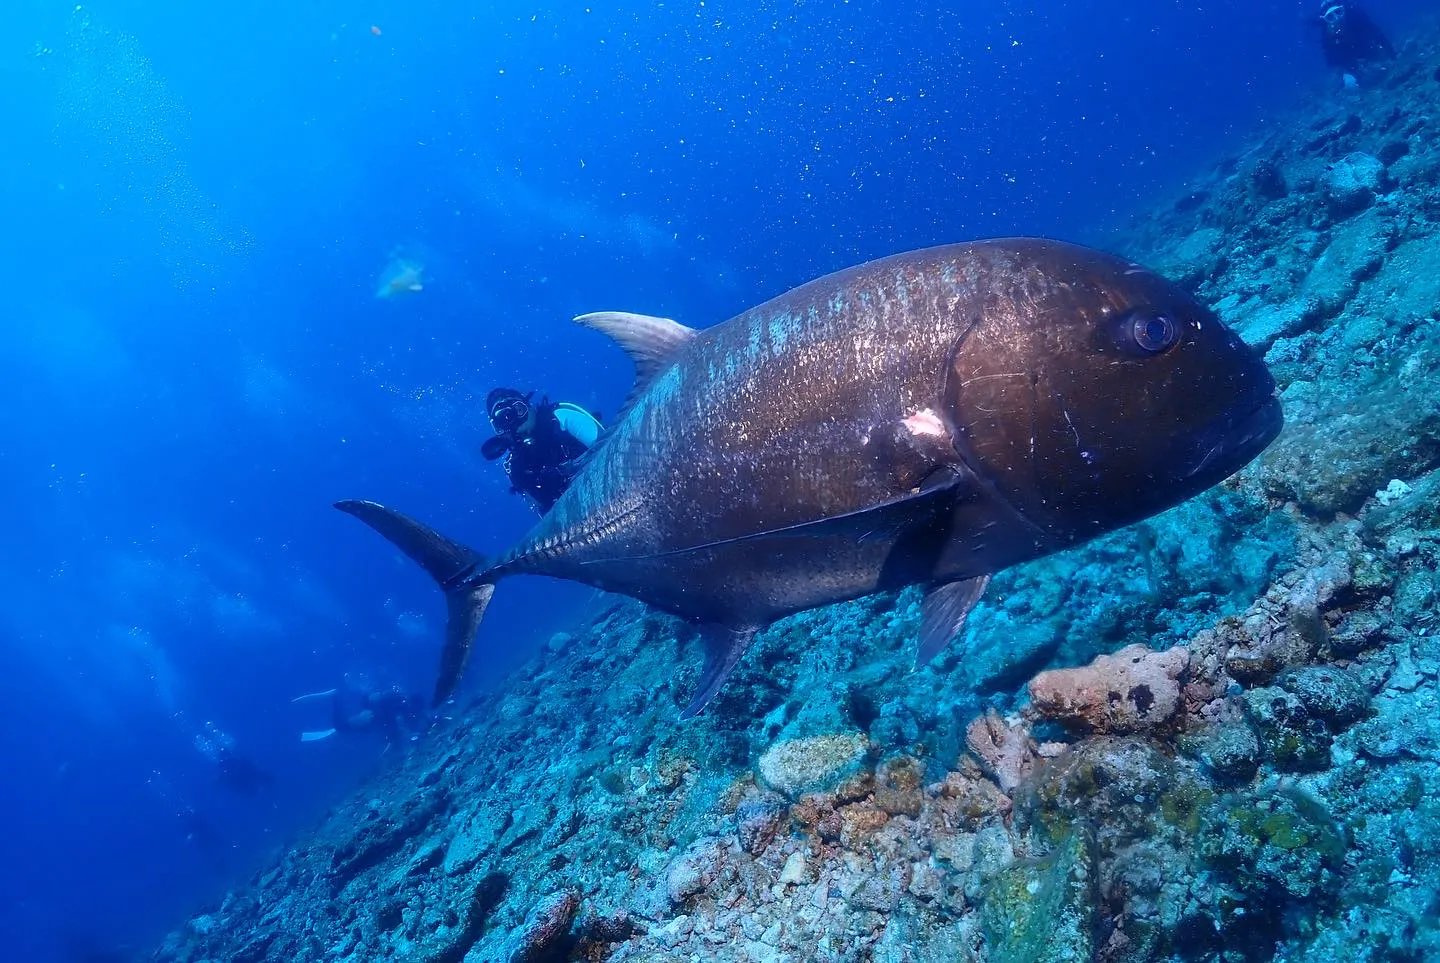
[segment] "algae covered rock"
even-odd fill
[[[1295,771],[1319,771],[1328,767],[1334,735],[1365,716],[1369,710],[1369,694],[1343,670],[1330,666],[1311,666],[1287,672],[1279,679],[1279,685],[1248,690],[1243,697],[1247,718],[1258,736],[1267,758],[1277,769]]]
[[[718,879],[726,863],[727,855],[725,844],[716,838],[702,838],[694,843],[678,858],[671,864],[666,877],[666,889],[671,901],[678,904],[702,893]]]
[[[1369,712],[1369,693],[1347,672],[1335,666],[1307,666],[1287,673],[1280,680],[1280,686],[1297,697],[1311,716],[1318,719],[1333,731],[1337,732],[1364,717]]]
[[[1357,151],[1346,155],[1329,169],[1325,181],[1332,211],[1338,217],[1344,217],[1368,206],[1382,187],[1385,170],[1384,165],[1377,157]]]
[[[1307,772],[1322,770],[1328,766],[1333,737],[1323,721],[1312,716],[1298,696],[1277,687],[1262,687],[1246,691],[1244,695],[1247,716],[1257,733],[1267,761],[1280,770]]]
[[[1213,726],[1198,739],[1195,750],[1202,763],[1219,779],[1232,782],[1247,781],[1256,774],[1260,763],[1261,753],[1260,742],[1251,726],[1243,721],[1236,721]]]
[[[1082,832],[1070,835],[1052,854],[1040,860],[1012,864],[985,883],[980,913],[980,924],[991,963],[1079,963],[1095,959],[1096,887],[1091,844]]]
[[[1106,856],[1139,840],[1167,835],[1174,826],[1190,824],[1195,806],[1206,797],[1206,783],[1197,775],[1196,767],[1173,759],[1150,742],[1124,737],[1095,737],[1073,745],[1043,766],[1017,799],[1017,823],[1035,828],[1051,840],[1062,840],[1079,826],[1088,826],[1102,854]]]
[[[512,934],[510,948],[507,958],[508,963],[543,963],[564,958],[564,949],[571,941],[571,928],[580,906],[581,898],[579,891],[568,889],[554,893],[542,900],[533,907],[522,925]]]
[[[761,756],[758,766],[759,774],[767,785],[792,798],[808,791],[816,791],[833,785],[859,770],[869,751],[868,740],[863,734],[852,732],[828,734],[784,740],[773,745]]]
[[[789,819],[789,811],[783,799],[773,795],[766,795],[748,799],[737,808],[735,816],[736,833],[742,847],[751,854],[758,854],[766,848]]]
[[[1014,790],[1032,773],[1036,759],[1037,748],[1027,726],[1023,722],[1004,719],[993,711],[972,721],[966,729],[966,747],[979,762],[983,770],[1006,792]]]
[[[1219,799],[1204,817],[1200,842],[1201,855],[1238,891],[1259,904],[1279,898],[1306,899],[1338,889],[1346,851],[1344,835],[1320,801],[1295,789],[1277,789],[1251,794],[1237,794]]]

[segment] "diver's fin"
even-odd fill
[[[608,335],[618,343],[635,364],[636,376],[631,392],[610,424],[619,424],[635,401],[661,372],[669,368],[683,351],[691,344],[697,334],[696,330],[669,319],[622,312],[595,312],[575,317],[578,323]]]
[[[701,627],[701,638],[705,648],[704,665],[696,692],[680,716],[683,721],[692,718],[701,712],[719,690],[754,638],[756,630],[752,628],[734,628],[718,625],[708,624]]]
[[[932,586],[926,591],[921,608],[921,637],[916,663],[917,668],[924,666],[958,635],[970,613],[978,603],[990,581],[989,574],[976,577]]]
[[[337,730],[333,728],[323,730],[302,732],[300,736],[300,741],[305,742],[312,742],[321,741],[327,739],[335,734]]]
[[[479,553],[438,533],[405,515],[370,501],[347,500],[335,503],[336,508],[360,519],[383,536],[423,568],[438,584],[445,594],[448,615],[445,643],[434,695],[434,704],[441,704],[453,693],[467,662],[479,626],[494,590],[494,583],[485,579],[485,561]]]
[[[292,699],[292,704],[319,699],[327,699],[336,695],[338,689],[332,688],[332,689],[311,693],[304,694]]]

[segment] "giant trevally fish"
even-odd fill
[[[568,579],[633,597],[696,625],[705,643],[704,668],[684,718],[701,711],[736,664],[757,630],[798,611],[918,583],[924,586],[918,661],[925,662],[955,636],[994,572],[1080,543],[1160,512],[1212,486],[1248,463],[1276,437],[1283,422],[1274,382],[1260,356],[1188,294],[1129,260],[1061,242],[1021,238],[942,246],[880,259],[812,281],[716,326],[697,330],[666,319],[621,313],[586,314],[576,320],[613,338],[636,362],[633,394],[554,508],[511,551],[491,559],[373,501],[341,501],[336,507],[363,520],[426,569],[445,593],[449,617],[435,700],[447,699],[459,679],[496,582],[511,575],[532,574]]]

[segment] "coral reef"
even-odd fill
[[[699,665],[691,632],[630,602],[602,597],[573,636],[548,647],[500,692],[477,699],[262,874],[172,934],[150,957],[157,963],[304,961],[878,961],[1420,960],[1440,958],[1440,575],[1440,112],[1440,51],[1434,34],[1410,41],[1383,83],[1313,105],[1191,185],[1180,200],[1110,242],[1192,286],[1268,356],[1282,384],[1290,427],[1266,455],[1231,481],[1164,516],[1077,550],[1000,575],[953,650],[912,671],[919,598],[912,592],[797,615],[765,632],[705,716],[676,721]]]

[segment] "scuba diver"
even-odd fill
[[[510,480],[512,493],[523,494],[540,515],[547,513],[567,488],[579,467],[578,459],[598,440],[602,427],[597,417],[580,407],[568,402],[552,403],[546,396],[533,403],[534,392],[524,393],[511,388],[497,388],[488,393],[486,404],[489,419],[496,434],[484,442],[481,451],[484,458],[492,461],[505,456],[503,466]]]
[[[250,794],[273,789],[275,780],[273,774],[228,746],[220,746],[214,757],[220,782],[232,790],[244,794]]]
[[[194,746],[215,768],[218,781],[235,792],[247,795],[274,788],[275,778],[273,774],[248,757],[237,750],[234,738],[211,722],[207,722],[202,730],[193,737]]]
[[[1371,18],[1356,4],[1348,0],[1324,0],[1318,22],[1322,32],[1321,42],[1326,62],[1330,67],[1343,71],[1349,85],[1364,65],[1388,60],[1394,57],[1395,51],[1389,40]]]
[[[339,732],[379,731],[385,735],[387,742],[398,741],[403,737],[416,738],[421,727],[425,702],[422,696],[405,692],[398,686],[382,690],[357,689],[347,684],[338,688],[302,695],[292,700],[292,704],[315,701],[328,701],[331,726],[327,729],[304,731],[300,735],[301,742],[313,742],[327,739]]]

